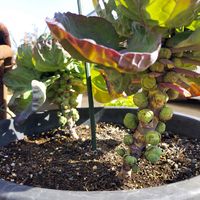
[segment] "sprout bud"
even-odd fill
[[[151,90],[156,88],[157,87],[156,83],[156,79],[154,77],[150,77],[148,75],[144,76],[141,80],[141,84],[143,89],[146,90]]]
[[[170,49],[168,48],[161,48],[159,54],[159,58],[164,58],[169,59],[171,57],[172,53]]]
[[[148,106],[148,99],[144,92],[140,92],[136,93],[133,97],[133,101],[136,106],[140,108],[144,108]]]
[[[117,149],[116,151],[119,156],[123,157],[124,156],[126,152],[125,149],[121,148],[122,149]]]
[[[129,96],[136,93],[141,87],[140,87],[138,83],[138,85],[136,84],[131,83],[125,88],[125,92],[127,96]]]
[[[136,164],[135,163],[132,167],[132,171],[133,173],[137,173],[139,170],[139,166]]]
[[[159,62],[155,62],[154,64],[150,66],[150,70],[153,72],[163,72],[164,70],[165,65],[164,64]]]
[[[183,57],[184,53],[184,51],[181,52],[173,53],[173,57],[178,57],[179,58]]]
[[[59,116],[59,122],[61,126],[64,126],[67,122],[67,118],[64,116]]]
[[[137,119],[136,115],[135,115],[131,113],[127,113],[124,118],[123,122],[125,126],[126,127],[130,129],[135,129],[136,128],[138,123],[138,119]]]
[[[169,107],[166,106],[162,108],[159,114],[159,119],[162,121],[167,121],[171,119],[173,115],[173,110]]]
[[[179,77],[179,75],[175,72],[171,71],[167,73],[164,77],[164,82],[176,83],[178,81]]]
[[[167,94],[170,100],[173,100],[178,98],[179,96],[179,92],[175,90],[171,89],[170,88],[167,92]]]
[[[151,106],[155,109],[158,109],[164,106],[168,99],[168,97],[166,93],[159,91],[157,91],[152,97],[150,102]]]
[[[145,135],[145,142],[148,144],[155,145],[159,144],[161,137],[159,132],[155,131],[148,131]]]
[[[165,132],[166,128],[166,124],[163,122],[158,122],[158,124],[156,128],[156,132],[157,131],[162,134],[163,133]]]
[[[175,66],[181,68],[184,64],[180,58],[175,58],[171,61],[173,61]]]
[[[129,155],[125,157],[124,156],[124,160],[127,165],[132,166],[137,163],[137,159],[133,156],[129,156]]]
[[[124,143],[125,145],[129,145],[133,144],[133,140],[134,142],[133,137],[132,135],[125,135],[124,138]]]
[[[153,110],[152,112],[150,109],[142,109],[144,110],[140,110],[138,113],[138,117],[139,121],[143,122],[143,123],[147,124],[151,122],[154,116]]]
[[[146,159],[152,163],[153,164],[157,162],[160,158],[161,154],[162,156],[162,152],[161,148],[160,148],[156,146],[152,146],[148,148],[147,149],[144,155],[145,155]]]

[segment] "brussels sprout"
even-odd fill
[[[153,77],[151,77],[147,75],[145,75],[141,80],[141,84],[143,89],[146,90],[151,90],[156,88],[157,87],[156,83],[156,79]]]
[[[124,92],[125,92],[127,96],[133,95],[134,94],[141,88],[139,84],[135,84],[131,83],[125,88]]]
[[[136,163],[137,163],[137,159],[133,156],[129,156],[129,155],[125,157],[124,156],[124,160],[127,165],[132,166]]]
[[[59,104],[60,104],[64,107],[69,107],[70,106],[69,101],[70,100],[66,98],[64,99],[62,101],[61,100]]]
[[[168,97],[166,93],[160,91],[156,91],[152,97],[151,96],[151,100],[150,103],[153,108],[158,109],[164,106],[168,99]]]
[[[77,96],[72,96],[69,98],[69,102],[71,106],[72,107],[76,107],[78,104]]]
[[[180,58],[175,58],[171,60],[173,61],[175,66],[181,68],[182,68],[182,67],[184,64]]]
[[[159,62],[155,62],[154,64],[150,66],[150,70],[153,72],[163,72],[165,67],[165,65],[164,64]]]
[[[160,158],[160,157],[162,154],[162,149],[156,146],[151,146],[148,148],[147,149],[144,155],[145,155],[146,159],[152,163],[153,164],[157,162]]]
[[[135,115],[132,113],[127,113],[124,118],[123,122],[125,126],[126,127],[130,129],[135,129],[136,128],[138,123],[138,119],[137,119],[136,115]]]
[[[125,145],[129,145],[133,144],[133,142],[134,140],[132,135],[125,135],[124,138],[124,143]]]
[[[164,82],[176,83],[178,81],[179,77],[179,75],[175,72],[171,71],[167,73],[164,77]]]
[[[148,106],[148,98],[144,92],[140,92],[136,93],[133,97],[133,101],[136,106],[140,108],[144,108]]]
[[[59,116],[59,122],[61,126],[64,126],[67,122],[67,118],[64,116]]]
[[[161,48],[159,54],[159,58],[164,58],[169,59],[171,57],[172,53],[170,49],[168,48]]]
[[[157,131],[162,134],[163,133],[165,132],[166,128],[166,124],[163,122],[158,122],[158,124],[156,128],[156,132]]]
[[[125,149],[121,148],[122,149],[118,149],[116,150],[117,154],[121,156],[122,158],[124,156],[126,152]]]
[[[155,145],[159,144],[161,137],[159,132],[155,131],[148,131],[145,135],[145,142],[148,144]]]
[[[167,121],[171,119],[173,115],[173,110],[169,107],[166,106],[162,108],[159,114],[159,119],[162,121]]]
[[[139,170],[139,166],[137,164],[133,164],[132,168],[132,172],[137,173]]]
[[[142,109],[144,110],[140,110],[138,113],[138,117],[139,121],[140,121],[147,124],[152,121],[152,120],[154,116],[153,110],[152,112],[150,109]]]
[[[171,89],[170,88],[167,92],[167,94],[170,100],[173,100],[178,98],[179,96],[179,92],[175,90]]]
[[[74,121],[77,121],[79,118],[79,114],[78,110],[75,109],[75,108],[71,108],[73,109],[70,109],[70,114]]]

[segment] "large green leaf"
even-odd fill
[[[187,26],[187,28],[193,31],[199,28],[200,28],[200,13],[198,13],[197,18],[196,16],[195,20],[191,21],[193,22]]]
[[[121,95],[118,94],[114,91],[110,91],[110,89],[106,82],[104,78],[104,75],[99,72],[100,71],[93,67],[91,69],[92,84],[93,92],[93,96],[97,102],[104,103],[106,103],[112,101],[112,100],[117,98]],[[103,72],[102,70],[101,72]]]
[[[187,38],[179,43],[175,46],[173,47],[176,48],[183,48],[183,47],[188,49],[188,51],[191,46],[193,47],[196,46],[200,46],[199,43],[200,45],[200,28],[198,28],[198,29],[192,32],[191,33]]]
[[[167,47],[171,47],[174,48],[181,43],[186,40],[187,40],[188,37],[190,37],[190,35],[194,32],[190,31],[183,31],[185,32],[181,32],[177,33],[171,37],[172,38],[167,39],[166,44]]]
[[[131,77],[129,74],[121,73],[113,69],[107,68],[100,68],[104,71],[106,82],[107,80],[107,86],[109,86],[109,88],[108,88],[110,91],[111,92],[115,91],[116,93],[121,94],[125,91],[129,84],[130,84],[132,74]]]
[[[54,40],[48,35],[43,35],[39,37],[33,49],[33,62],[36,70],[40,71],[41,72],[55,72],[55,71],[64,69],[68,63],[68,59],[67,54],[64,50],[59,43]]]
[[[141,22],[143,21],[143,15],[146,4],[147,6],[148,0],[139,1],[135,0],[115,0],[116,5],[120,12],[128,18],[129,18],[134,21]]]
[[[16,61],[17,66],[19,66],[29,68],[34,68],[34,65],[32,61],[32,53],[33,45],[30,43],[25,43],[21,45],[20,45],[17,50],[17,54]]]
[[[124,93],[126,93],[127,96],[131,95],[137,92],[141,87],[140,82],[140,77],[139,79],[140,73],[134,74],[125,73],[121,73],[116,70],[111,68],[107,68],[103,66],[96,66],[95,69],[100,72],[98,78],[98,82],[96,82],[94,81],[95,79],[94,78],[92,79],[95,85],[101,89],[99,90],[107,90],[112,99],[110,97],[110,100],[115,99],[119,97]]]
[[[19,125],[24,123],[30,115],[37,111],[38,111],[38,109],[42,107],[42,106],[46,100],[46,85],[42,82],[36,80],[32,80],[31,83],[31,89],[32,87],[31,96],[32,97],[31,99],[28,97],[27,101],[30,100],[32,101],[30,103],[23,111],[16,115],[15,122],[15,123]]]
[[[121,8],[124,10],[124,16],[120,11],[118,7],[116,6],[115,1],[116,0],[102,0],[101,3],[97,0],[93,0],[94,8],[95,6],[95,11],[97,12],[98,16],[100,16],[106,19],[113,24],[115,28],[119,35],[126,36],[126,37],[131,35],[132,34],[131,25],[132,21],[129,18],[133,19],[132,18],[132,13],[128,13],[130,12],[126,9]],[[128,17],[125,16],[128,15]]]
[[[32,99],[32,92],[33,91],[29,90],[23,93],[14,92],[8,104],[9,109],[13,112],[13,113],[18,114],[24,110],[30,103]]]
[[[155,51],[158,47],[159,44],[161,40],[161,35],[155,32],[148,30],[143,26],[137,23],[133,23],[132,25],[132,29],[134,34],[132,37],[130,37],[127,43],[127,51],[144,52],[151,52]]]
[[[143,24],[145,23],[146,25],[155,26],[165,27],[170,28],[183,26],[188,25],[195,19],[197,15],[200,8],[200,2],[197,0],[164,0],[166,1],[160,0],[145,0],[141,1],[135,0],[115,0],[116,4],[116,5],[120,8],[122,13],[124,9],[128,11],[129,12],[124,12],[124,15],[129,16],[125,13],[131,13],[132,11],[132,15],[130,18]]]
[[[40,79],[41,73],[35,70],[30,68],[22,67],[21,66],[7,72],[4,76],[4,80],[3,78],[4,83],[7,87],[13,91],[18,92],[23,92],[27,91],[31,89],[31,81],[35,79],[38,80]]]
[[[162,0],[150,0],[147,6],[146,5],[146,10],[149,15],[149,19],[157,21],[160,26],[168,27],[168,28],[184,26],[187,25],[193,21],[197,15],[198,11],[200,7],[200,2],[197,0],[175,0],[177,1],[171,0],[164,1]]]

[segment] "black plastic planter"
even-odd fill
[[[200,176],[195,176],[197,177],[175,183],[157,187],[125,191],[81,192],[56,190],[39,188],[20,185],[0,180],[0,200],[61,200],[65,199],[74,200],[84,199],[91,200],[107,200],[111,199],[116,200],[139,199],[143,200],[148,199],[156,200],[160,199],[165,200],[171,199],[176,200],[200,200]],[[17,139],[22,139],[25,134],[32,135],[54,128],[58,126],[58,120],[56,116],[56,111],[49,111],[51,112],[38,113],[30,117],[22,126],[13,128],[13,119],[0,121],[0,146],[3,146]],[[181,114],[175,113],[173,119],[168,122],[168,130],[188,137],[189,138],[200,138],[200,118],[195,118]],[[95,108],[95,117],[97,122],[101,121],[108,122],[121,123],[126,112],[135,112],[135,110],[128,108]],[[86,108],[79,109],[80,117],[78,124],[85,123],[89,124],[88,115],[88,109]]]

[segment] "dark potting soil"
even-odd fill
[[[167,132],[162,135],[162,142],[160,145],[164,152],[159,162],[155,164],[150,164],[144,157],[139,160],[140,171],[132,176],[132,178],[121,180],[118,176],[122,163],[122,158],[116,154],[115,149],[123,146],[122,141],[124,136],[129,130],[119,125],[100,123],[97,126],[97,151],[91,151],[90,132],[89,126],[81,126],[77,127],[77,131],[81,139],[76,140],[58,130],[53,133],[47,133],[43,134],[39,137],[31,138],[26,138],[25,140],[14,142],[7,146],[0,148],[0,178],[9,181],[24,185],[34,186],[53,189],[68,190],[92,191],[99,190],[116,190],[135,189],[149,187],[158,186],[175,182],[190,178],[200,174],[200,140],[194,139],[181,138],[171,133]]]

